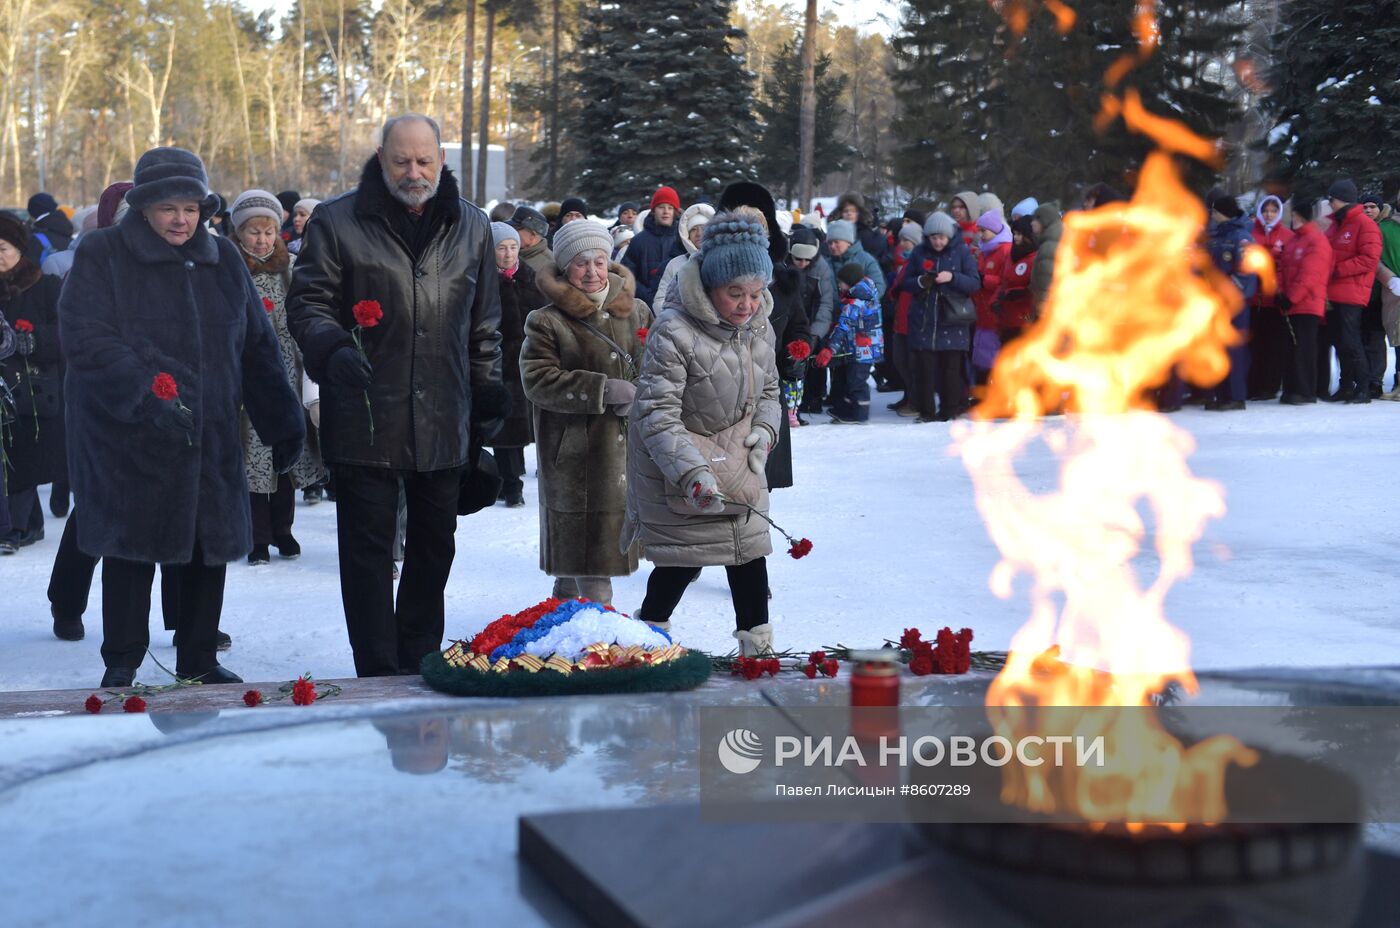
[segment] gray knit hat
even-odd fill
[[[207,173],[201,159],[190,151],[173,147],[159,147],[145,152],[138,160],[133,178],[135,185],[126,195],[126,201],[132,209],[142,210],[158,202],[169,200],[195,200],[206,206],[210,196]],[[279,204],[277,216],[280,225],[281,213]]]
[[[922,239],[923,235],[921,227],[916,223],[906,220],[901,226],[898,236],[899,240],[906,240],[918,245]]]
[[[827,228],[827,241],[844,241],[850,243],[856,243],[856,230],[854,224],[846,220],[835,220],[828,223]]]
[[[923,229],[925,236],[940,234],[952,239],[958,233],[958,228],[951,216],[942,211],[937,211],[928,217],[924,224]]]
[[[554,234],[553,249],[556,266],[561,270],[566,269],[577,256],[587,251],[599,250],[610,257],[613,246],[612,236],[604,224],[595,220],[583,219],[563,224]]]
[[[706,226],[700,252],[701,259],[700,274],[702,284],[709,290],[744,277],[760,277],[768,282],[772,278],[773,264],[769,252],[769,240],[761,224],[754,219],[736,212],[725,212],[716,215]]]
[[[520,241],[519,236],[515,228],[506,223],[500,221],[491,223],[491,229],[493,237],[493,245],[497,246],[504,241],[511,240],[515,241],[518,245]]]
[[[246,222],[253,218],[262,217],[270,219],[279,231],[282,224],[282,206],[275,194],[261,189],[250,189],[240,194],[230,208],[230,217],[233,230],[238,230]]]

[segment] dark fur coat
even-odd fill
[[[188,563],[198,545],[207,564],[226,563],[246,556],[252,545],[248,495],[240,433],[240,407],[269,444],[304,439],[304,415],[287,379],[273,329],[236,245],[201,228],[179,249],[163,241],[136,210],[116,226],[83,236],[60,301],[60,323],[67,360],[66,393],[70,476],[77,506],[82,509],[78,545],[86,554],[147,562]],[[193,413],[195,426],[189,442],[181,431],[160,428],[153,420],[164,402],[152,393],[153,379],[165,371],[177,381],[180,399]]]

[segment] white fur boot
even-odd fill
[[[740,644],[740,656],[745,657],[755,657],[773,654],[771,624],[765,623],[748,630],[736,630],[733,634]]]
[[[642,620],[652,628],[665,633],[669,636],[671,631],[671,623],[669,620],[662,622],[652,622],[644,619]]]

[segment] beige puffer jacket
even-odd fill
[[[749,416],[753,425],[766,427],[775,437],[778,433],[781,413],[773,334],[768,322],[773,302],[765,289],[759,313],[742,328],[723,323],[703,287],[699,273],[700,257],[696,255],[681,269],[665,308],[648,332],[639,387],[630,420],[627,511],[620,544],[625,548],[640,541],[643,556],[659,566],[715,566],[744,564],[773,551],[767,521],[742,515],[677,514],[670,510],[665,499],[668,486],[673,494],[686,484],[688,476],[708,463],[686,434],[688,430],[710,436],[740,421],[753,379],[755,406]],[[769,495],[763,490],[758,508],[766,514]]]

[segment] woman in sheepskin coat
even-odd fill
[[[82,513],[77,542],[84,553],[103,558],[104,687],[129,687],[145,657],[149,639],[147,608],[156,563],[176,573],[180,594],[176,673],[208,683],[240,682],[215,660],[226,563],[244,557],[252,547],[249,501],[240,432],[240,409],[245,409],[263,441],[271,446],[276,471],[289,472],[300,456],[305,438],[304,413],[287,378],[275,331],[236,245],[209,233],[204,224],[215,205],[201,160],[179,148],[156,148],[142,155],[135,169],[135,187],[125,196],[131,209],[117,226],[84,235],[60,300],[60,327],[68,366],[65,386],[72,487]]]
[[[624,266],[609,263],[611,236],[601,222],[577,219],[557,230],[553,252],[556,266],[537,273],[536,284],[550,303],[527,316],[520,366],[526,396],[533,406],[540,493],[540,562],[542,571],[556,578],[553,595],[560,598],[581,597],[606,604],[612,601],[611,577],[631,575],[639,566],[636,546],[618,547],[626,505],[627,423],[651,312],[645,303],[635,298],[635,279]]]
[[[766,555],[772,550],[768,523],[738,507],[726,505],[714,469],[720,462],[700,451],[695,437],[747,431],[737,452],[759,486],[754,509],[766,514],[768,499],[764,474],[767,458],[777,440],[782,413],[773,337],[769,330],[773,299],[767,288],[773,271],[761,214],[749,206],[717,215],[707,226],[701,251],[683,267],[667,303],[649,337],[639,387],[633,408],[627,482],[627,524],[621,540],[624,545],[640,543],[643,555],[655,564],[638,617],[669,633],[671,616],[698,567],[725,566],[735,607],[736,636],[745,655],[764,653],[773,647],[768,615]]]

